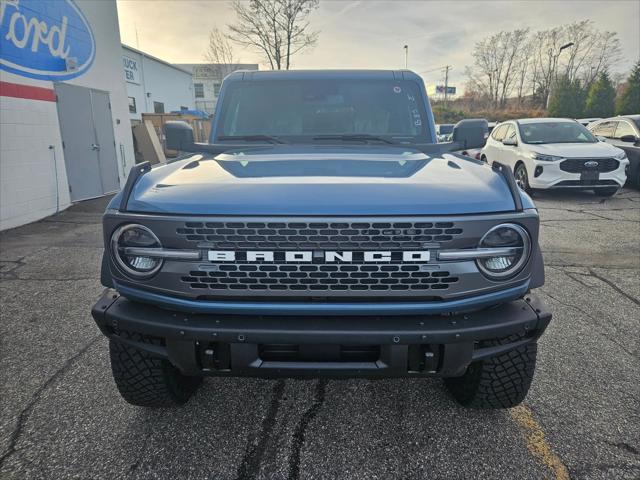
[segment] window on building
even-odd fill
[[[204,85],[201,83],[195,83],[194,85],[194,89],[195,97],[198,98],[204,98]]]
[[[135,97],[128,97],[129,107],[129,112],[132,113],[137,113],[136,102],[136,101]]]
[[[164,103],[160,102],[155,102],[154,100],[154,112],[157,113],[165,113],[164,107]]]
[[[190,109],[186,106],[180,106],[180,110],[182,111],[186,111]]]
[[[219,96],[220,89],[221,87],[221,83],[214,83],[214,95],[215,97]]]

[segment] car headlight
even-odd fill
[[[142,255],[135,252],[136,248],[141,248],[145,249],[152,248],[161,248],[160,241],[150,229],[142,225],[136,224],[128,224],[119,227],[112,235],[111,240],[111,253],[113,258],[124,273],[133,278],[139,279],[151,277],[161,268],[163,259]]]
[[[531,241],[528,233],[524,228],[516,224],[501,224],[490,229],[482,238],[479,244],[479,248],[495,249],[493,251],[502,251],[500,255],[481,257],[476,260],[478,267],[483,274],[490,279],[495,280],[504,280],[513,276],[520,272],[528,260],[531,250]]]
[[[621,161],[627,159],[627,157],[626,152],[622,151],[621,152],[613,157],[616,159]]]
[[[564,159],[564,157],[552,155],[544,154],[536,152],[528,152],[527,156],[533,160],[544,161],[552,162],[559,161]]]

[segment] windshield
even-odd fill
[[[267,135],[294,142],[314,139],[319,136],[328,135],[374,136],[404,143],[426,142],[428,120],[418,85],[411,81],[347,79],[309,80],[277,80],[232,82],[226,89],[216,134],[218,138],[260,135]]]
[[[540,123],[520,124],[519,127],[521,139],[524,143],[531,144],[573,143],[597,143],[597,138],[582,125],[576,122],[542,122]]]
[[[454,124],[442,124],[438,126],[438,128],[439,134],[443,135],[445,134],[449,134],[453,133]]]

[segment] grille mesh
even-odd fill
[[[584,171],[595,171],[603,173],[614,171],[618,168],[619,162],[612,158],[588,158],[584,159],[566,159],[560,163],[560,169],[566,172],[573,173],[580,173]],[[587,167],[583,164],[592,161],[599,163],[597,167]]]
[[[426,243],[436,243],[447,242],[462,234],[463,230],[451,222],[419,222],[385,223],[352,222],[338,223],[325,223],[271,222],[267,223],[255,222],[188,222],[176,229],[177,236],[193,242],[207,242],[218,248],[225,248],[237,250],[248,249],[336,249],[355,250],[402,249],[421,248]]]
[[[296,264],[284,265],[262,264],[234,264],[215,266],[215,270],[206,271],[198,270],[189,272],[188,276],[181,277],[181,281],[193,289],[207,290],[298,291],[349,291],[422,290],[447,290],[452,283],[458,282],[458,277],[451,276],[449,271],[423,271],[419,265],[360,264],[338,265],[306,265]]]

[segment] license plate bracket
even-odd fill
[[[599,172],[596,170],[585,170],[581,172],[580,180],[582,184],[592,184],[596,183],[599,179]]]

